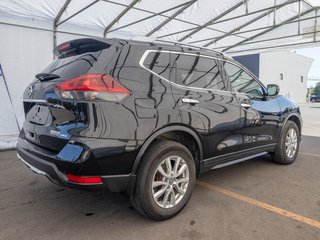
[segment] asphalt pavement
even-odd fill
[[[295,163],[288,166],[282,166],[271,162],[268,155],[228,167],[211,171],[199,177],[195,190],[189,203],[183,211],[172,219],[160,222],[154,222],[140,215],[134,210],[126,196],[120,193],[100,192],[84,192],[65,188],[52,184],[45,178],[31,172],[22,162],[17,159],[15,151],[5,151],[0,153],[0,239],[6,240],[15,239],[50,240],[85,239],[188,239],[216,239],[255,240],[259,239],[286,240],[320,240],[320,104],[305,104],[300,107],[304,118],[303,137],[299,154]]]

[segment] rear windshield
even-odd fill
[[[88,53],[87,53],[80,55],[58,59],[57,59],[50,64],[43,70],[42,69],[41,73],[50,73],[55,74],[60,76],[60,78],[54,80],[57,81],[61,81],[73,78],[83,74],[86,74],[98,59],[98,58],[101,53],[101,50],[100,52]]]

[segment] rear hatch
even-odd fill
[[[26,119],[23,127],[25,138],[29,141],[39,146],[58,153],[69,141],[73,133],[78,127],[78,120],[82,118],[77,102],[77,98],[64,98],[57,94],[57,85],[92,72],[96,73],[105,71],[105,68],[97,69],[97,64],[101,67],[101,61],[99,58],[103,51],[110,51],[109,58],[115,52],[110,50],[112,45],[106,42],[93,39],[80,39],[60,44],[54,51],[58,58],[54,61],[40,73],[36,75],[35,79],[24,92],[24,108]],[[101,60],[106,62],[106,59]]]

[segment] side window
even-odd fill
[[[143,65],[148,68],[153,72],[159,75],[164,78],[169,80],[169,74],[170,70],[169,67],[170,59],[170,55],[169,53],[157,52],[150,52],[145,59]]]
[[[259,83],[244,70],[233,64],[227,62],[223,62],[226,73],[229,78],[229,80],[234,91],[242,93],[247,93],[256,96],[263,96],[264,91]]]
[[[173,71],[170,76],[170,80],[177,84],[184,86],[191,87],[212,89],[217,90],[225,90],[225,86],[218,66],[218,60],[213,59],[204,57],[187,55],[183,54],[177,54],[171,53],[171,59],[173,66]]]

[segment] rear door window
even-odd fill
[[[186,87],[201,88],[217,90],[226,90],[225,86],[220,70],[218,60],[211,58],[190,55],[184,54],[178,54],[172,53],[171,58],[174,68],[173,74],[171,74],[171,80],[175,83]]]
[[[170,54],[165,52],[150,52],[145,59],[143,65],[151,71],[164,78],[168,80],[169,80],[170,70]]]

